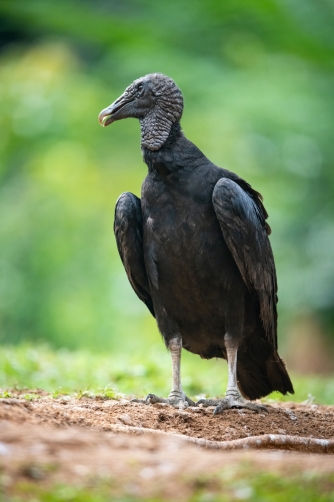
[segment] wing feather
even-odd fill
[[[151,314],[155,317],[154,307],[152,300],[144,261],[143,250],[142,223],[141,203],[139,198],[129,192],[125,192],[119,198],[116,203],[115,211],[114,230],[118,251],[131,285],[138,297],[145,303]]]
[[[274,259],[268,235],[268,226],[265,221],[267,215],[258,194],[249,187],[249,194],[238,183],[226,178],[221,178],[215,186],[212,199],[214,208],[224,237],[228,247],[238,267],[242,277],[250,292],[258,299],[260,307],[260,315],[267,339],[276,350],[277,347],[277,283]]]

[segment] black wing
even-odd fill
[[[230,251],[249,290],[259,301],[261,318],[267,339],[276,350],[277,348],[277,280],[273,254],[268,236],[269,228],[265,221],[267,215],[260,199],[260,195],[249,187],[249,194],[237,183],[227,178],[221,178],[215,186],[213,193],[213,205],[225,240]]]
[[[115,213],[114,230],[119,254],[132,287],[137,295],[146,305],[155,318],[155,314],[148,281],[144,260],[143,251],[142,228],[142,216],[140,199],[131,193],[125,191],[116,202]]]

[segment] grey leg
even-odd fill
[[[162,398],[153,394],[148,394],[145,401],[137,400],[133,400],[135,401],[144,402],[148,404],[161,403],[166,403],[178,408],[185,408],[189,406],[195,406],[195,403],[186,396],[182,389],[180,373],[181,359],[182,344],[182,340],[179,336],[169,340],[168,347],[171,353],[172,363],[172,389],[168,397],[169,398]]]
[[[172,365],[172,389],[169,395],[169,398],[181,399],[183,398],[183,394],[181,382],[181,359],[182,343],[182,339],[178,338],[172,338],[169,343],[169,348],[171,353]]]
[[[225,337],[225,345],[227,353],[228,371],[228,382],[226,396],[239,396],[240,394],[237,384],[237,347],[229,337]]]
[[[237,344],[234,339],[227,334],[224,339],[227,353],[228,371],[228,384],[225,398],[221,400],[217,400],[203,399],[197,402],[196,405],[201,404],[205,407],[210,406],[215,406],[214,415],[221,413],[226,409],[237,408],[246,408],[260,413],[264,411],[268,412],[267,408],[262,405],[256,404],[244,399],[240,392],[237,385],[237,351],[238,349]]]

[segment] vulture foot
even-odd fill
[[[146,398],[142,400],[140,399],[134,399],[131,401],[147,404],[163,403],[168,404],[176,408],[186,408],[190,406],[195,406],[195,403],[190,399],[183,393],[173,391],[169,394],[168,398],[164,398],[157,396],[153,394],[148,394]]]
[[[205,407],[212,406],[216,406],[214,411],[214,415],[220,414],[225,410],[233,408],[240,408],[249,409],[258,413],[266,412],[269,413],[268,409],[264,406],[259,404],[254,403],[243,398],[239,392],[231,391],[233,392],[227,392],[225,398],[220,400],[210,399],[200,399],[196,404],[197,407],[200,403]]]

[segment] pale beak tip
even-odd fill
[[[106,126],[106,122],[110,116],[111,115],[103,115],[102,112],[101,112],[98,118],[98,120],[101,126],[104,127]]]

